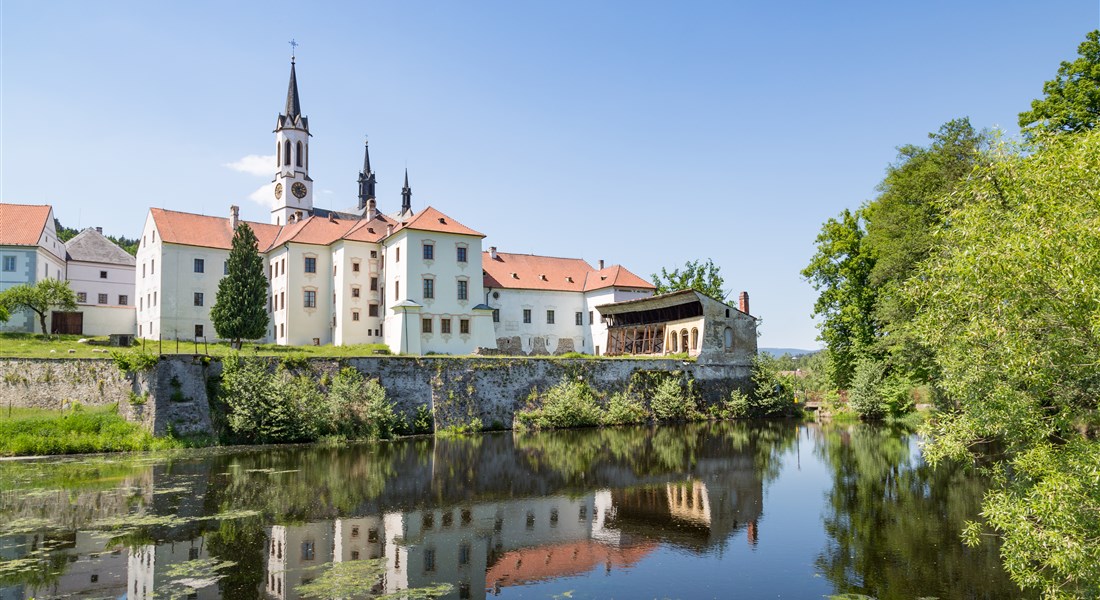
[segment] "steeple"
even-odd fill
[[[408,172],[406,167],[405,172],[404,185],[402,189],[402,203],[401,214],[403,215],[411,212],[411,198],[412,194],[408,179]]]
[[[371,169],[369,158],[369,143],[365,142],[363,170],[359,174],[358,180],[359,186],[359,204],[358,208],[361,210],[368,208],[374,209],[376,179],[375,175]]]
[[[295,62],[294,58],[292,57],[291,71],[288,88],[285,111],[285,115],[293,119],[300,116],[301,110],[298,89],[296,81]]]
[[[276,169],[273,189],[275,201],[271,216],[271,223],[278,225],[288,224],[291,215],[299,213],[311,214],[313,210],[312,188],[313,182],[309,175],[309,140],[310,136],[307,118],[301,114],[301,108],[296,77],[295,59],[292,54],[290,74],[284,113],[279,114],[275,131],[276,139]],[[291,41],[292,48],[297,42]]]

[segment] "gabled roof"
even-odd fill
[[[594,270],[592,266],[582,259],[550,257],[525,254],[496,253],[496,259],[491,258],[490,252],[482,252],[482,261],[485,286],[495,288],[582,292],[587,275]]]
[[[466,235],[484,238],[486,236],[456,221],[429,205],[422,211],[411,219],[401,223],[395,231],[407,229]]]
[[[624,287],[644,289],[657,289],[653,284],[639,277],[620,265],[615,265],[590,273],[585,283],[584,291],[590,291],[612,287]]]
[[[37,246],[45,228],[46,228],[52,208],[48,205],[0,204],[0,245],[29,246]]]
[[[67,260],[127,266],[136,266],[136,258],[92,228],[87,228],[65,243]]]
[[[316,245],[328,245],[340,239],[360,222],[353,220],[330,219],[314,216],[310,216],[287,226],[282,228],[276,238],[268,247],[272,248],[288,242]]]
[[[158,208],[151,208],[150,211],[162,240],[167,243],[231,250],[233,232],[228,218],[217,217],[174,211]],[[246,221],[257,237],[259,251],[264,252],[279,234],[280,227],[275,225]]]
[[[389,225],[394,224],[392,220],[381,214],[370,220],[361,220],[344,235],[343,239],[354,241],[372,242],[377,243],[387,234],[387,229]]]

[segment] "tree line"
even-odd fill
[[[826,221],[816,239],[816,252],[802,273],[819,293],[814,310],[827,351],[826,384],[847,393],[850,403],[866,418],[880,417],[917,386],[930,389],[937,408],[928,425],[925,457],[931,461],[988,459],[987,444],[993,442],[1002,450],[988,468],[996,483],[983,504],[982,521],[966,527],[966,540],[976,543],[988,532],[1000,537],[1003,563],[1018,585],[1040,590],[1046,598],[1100,596],[1100,589],[1100,440],[1100,130],[1100,32],[1092,31],[1078,49],[1078,58],[1060,64],[1056,77],[1043,85],[1043,95],[1018,116],[1022,139],[1014,140],[996,131],[976,129],[967,118],[952,119],[930,135],[927,145],[903,145],[871,200]]]

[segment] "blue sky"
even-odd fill
[[[251,198],[274,174],[244,158],[274,154],[274,124],[285,100],[291,38],[299,41],[297,68],[303,111],[311,120],[311,165],[317,207],[340,208],[354,204],[364,136],[369,135],[381,209],[399,208],[403,168],[409,168],[414,208],[430,205],[489,235],[485,243],[505,251],[585,258],[623,264],[641,276],[708,256],[720,265],[732,295],[749,290],[753,313],[763,318],[761,346],[818,347],[811,311],[816,292],[798,275],[813,253],[813,240],[823,220],[869,199],[900,144],[918,143],[952,117],[968,116],[976,127],[1001,127],[1015,136],[1017,117],[1100,20],[1098,0],[930,2],[274,2],[50,2],[6,0],[0,6],[0,197],[5,202],[51,204],[65,226],[102,226],[106,233],[137,236],[150,206],[220,215],[237,203],[246,219],[268,221],[267,207]]]

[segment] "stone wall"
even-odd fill
[[[353,367],[369,378],[377,378],[398,410],[410,416],[421,404],[433,409],[436,429],[465,424],[476,418],[486,427],[511,427],[516,411],[525,407],[533,391],[544,390],[566,378],[583,379],[599,392],[608,394],[623,389],[637,373],[669,373],[692,383],[705,403],[720,401],[734,388],[749,389],[751,365],[747,364],[721,365],[658,359],[537,359],[506,357],[451,358],[391,356],[335,359],[308,359],[309,371],[319,382],[344,367]],[[221,373],[221,362],[203,356],[164,356],[151,370],[123,375],[111,360],[56,359],[52,360],[0,359],[0,402],[2,406],[58,408],[75,400],[92,406],[117,402],[122,415],[161,436],[170,431],[180,434],[212,434],[211,407],[208,390]],[[268,359],[273,369],[279,359]]]

